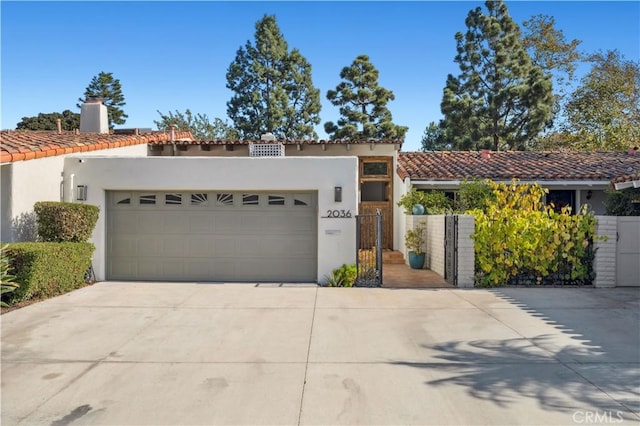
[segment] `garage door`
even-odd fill
[[[617,267],[617,286],[640,286],[640,251],[640,220],[636,217],[618,217],[618,228],[617,257],[616,261]]]
[[[298,193],[280,192],[230,192],[220,191],[142,192],[110,191],[108,195],[107,228],[107,278],[111,280],[208,281],[247,282],[317,282],[317,195],[313,192]]]

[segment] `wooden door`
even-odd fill
[[[375,214],[378,209],[381,211],[383,223],[383,249],[393,249],[393,196],[392,173],[393,157],[360,157],[359,171],[360,195],[359,214]]]

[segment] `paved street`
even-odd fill
[[[335,425],[501,425],[640,424],[640,288],[599,289],[585,288],[515,288],[494,290],[321,288],[309,285],[192,284],[108,282],[95,285],[2,315],[2,425],[257,425]]]

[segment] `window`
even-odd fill
[[[204,206],[208,204],[208,195],[205,193],[192,193],[191,196],[191,205],[199,205]]]
[[[309,194],[295,194],[294,197],[294,206],[310,206],[311,204],[311,199],[313,197]]]
[[[259,203],[259,198],[258,194],[243,194],[242,197],[242,204],[245,205],[258,205]]]
[[[372,181],[368,182],[363,182],[361,185],[361,201],[388,201],[387,190],[388,182],[380,181]]]
[[[168,205],[181,205],[182,203],[182,194],[178,193],[174,193],[172,194],[166,194],[165,197],[165,204]]]
[[[555,212],[560,212],[562,208],[567,206],[571,208],[572,215],[575,211],[575,190],[550,190],[546,197],[546,204],[553,204]]]
[[[114,204],[123,205],[130,205],[131,203],[131,194],[129,193],[115,193],[114,196],[113,200]]]
[[[233,206],[234,202],[234,198],[233,194],[229,193],[219,193],[217,194],[216,195],[216,205],[223,206]]]
[[[271,205],[285,205],[285,197],[280,195],[269,195],[268,198],[268,204]]]
[[[385,160],[385,162],[363,162],[363,175],[368,176],[388,176],[388,164]]]
[[[156,204],[156,195],[154,194],[143,194],[145,195],[140,195],[139,199],[139,203],[142,205],[152,205]]]

